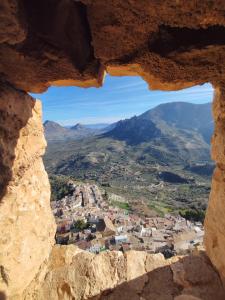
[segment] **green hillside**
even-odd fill
[[[125,197],[130,204],[131,208],[145,214],[151,214],[152,210],[162,213],[190,209],[204,210],[206,206],[210,187],[210,178],[213,168],[213,164],[210,159],[210,147],[205,136],[210,135],[213,127],[209,112],[210,104],[205,104],[203,109],[196,105],[179,102],[161,105],[137,117],[118,122],[113,129],[101,135],[86,138],[81,140],[55,141],[49,141],[47,150],[44,160],[48,174],[71,176],[76,179],[96,182],[108,191]],[[189,117],[181,118],[183,108],[183,116],[188,111]],[[177,115],[177,117],[168,117],[166,111],[172,115]],[[197,120],[197,115],[202,121]],[[206,131],[207,126],[210,130]]]

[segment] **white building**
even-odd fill
[[[127,235],[117,235],[119,236],[115,236],[115,240],[116,244],[125,243],[129,240],[128,239]]]
[[[141,229],[140,236],[143,237],[150,237],[152,235],[152,231],[151,228],[146,228],[142,226]]]

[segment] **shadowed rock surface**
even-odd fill
[[[54,246],[48,263],[43,265],[41,269],[46,271],[45,280],[41,272],[30,285],[25,293],[25,299],[41,299],[68,299],[115,300],[120,299],[138,300],[142,299],[153,300],[159,299],[172,300],[181,295],[186,295],[187,299],[192,300],[191,296],[204,300],[223,300],[225,296],[221,281],[203,252],[192,256],[180,257],[175,257],[166,261],[162,254],[148,254],[144,252],[132,251],[124,253],[115,251],[102,253],[97,255],[86,252],[72,245],[70,246]]]
[[[195,2],[183,0],[175,3],[170,1],[137,1],[131,0],[126,2],[119,0],[110,1],[98,0],[94,1],[90,0],[75,1],[61,0],[8,1],[4,0],[1,27],[2,43],[0,47],[0,65],[2,77],[12,83],[16,87],[27,91],[40,92],[44,90],[50,85],[64,85],[97,86],[101,85],[103,68],[113,75],[140,75],[149,83],[150,87],[165,90],[178,89],[206,82],[218,84],[224,81],[223,71],[225,62],[222,58],[225,52],[224,5],[224,0]]]

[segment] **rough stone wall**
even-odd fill
[[[43,0],[3,0],[3,9],[0,13],[0,17],[2,32],[0,29],[0,58],[0,68],[1,76],[17,88],[27,91],[40,92],[45,91],[49,85],[74,85],[87,87],[90,86],[98,86],[101,84],[103,73],[98,61],[94,56],[91,41],[90,31],[86,16],[86,7],[80,2],[64,0],[51,0],[47,1]]]
[[[1,197],[0,208],[0,226],[1,230],[0,241],[0,291],[9,291],[7,296],[20,294],[34,277],[43,261],[48,257],[53,245],[55,230],[55,225],[49,203],[50,189],[47,175],[44,169],[42,158],[45,150],[46,144],[43,133],[41,114],[41,102],[36,100],[22,92],[18,91],[6,84],[2,83],[0,90],[0,167],[1,171],[0,178]]]
[[[225,8],[224,1],[189,1],[181,0],[177,1],[165,0],[154,1],[136,0],[123,1],[117,0],[110,1],[98,0],[82,0],[87,6],[88,19],[90,24],[95,55],[106,68],[111,75],[140,75],[148,82],[151,89],[174,90],[206,82],[219,83],[224,77],[225,65],[223,59],[225,52],[225,23],[224,12]]]
[[[0,30],[0,66],[1,76],[17,88],[27,91],[38,92],[45,91],[49,85],[101,86],[105,69],[112,75],[140,75],[149,83],[150,87],[155,89],[170,90],[178,89],[206,82],[211,82],[215,85],[225,81],[225,62],[223,58],[225,54],[225,9],[224,0],[205,1],[185,0],[150,0],[131,0],[127,1],[117,0],[83,0],[79,1],[67,0],[5,0],[0,4],[3,8],[0,17],[2,30]]]
[[[61,246],[55,245],[49,261],[41,266],[41,270],[34,280],[23,294],[22,299],[27,300],[43,300],[47,299],[52,300],[71,299],[82,300],[86,299],[93,300],[116,300],[120,299],[127,300],[202,300],[225,300],[225,293],[218,275],[215,271],[207,258],[204,254],[195,255],[187,257],[175,257],[166,261],[162,254],[147,254],[146,252],[130,251],[124,254],[118,251],[100,253],[99,255],[92,254],[81,250],[72,245],[68,246]]]
[[[215,266],[218,270],[225,284],[225,216],[224,218],[225,210],[225,84],[219,87],[215,87],[215,91],[213,108],[213,112],[215,123],[215,129],[212,140],[212,157],[216,164],[216,168],[213,175],[212,180],[212,184],[209,203],[205,223],[205,244],[207,253]]]

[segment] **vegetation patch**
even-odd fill
[[[122,202],[113,200],[112,202],[111,200],[111,205],[125,210],[130,211],[131,208],[128,202]]]
[[[56,201],[60,200],[66,196],[67,195],[72,193],[74,189],[72,185],[71,186],[68,182],[71,178],[67,176],[59,175],[52,175],[49,177],[51,188],[51,201]]]
[[[190,209],[188,210],[180,210],[179,212],[181,216],[188,220],[196,222],[200,222],[203,223],[205,218],[205,212],[204,210]]]

